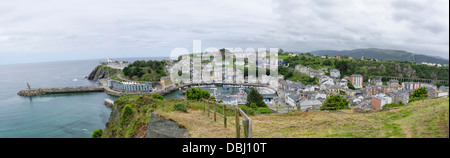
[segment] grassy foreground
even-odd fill
[[[251,115],[252,121],[253,138],[302,138],[306,137],[319,138],[331,138],[335,137],[342,138],[449,138],[449,98],[437,98],[424,100],[413,102],[406,106],[393,108],[385,111],[366,113],[356,113],[351,110],[343,110],[335,112],[318,111],[283,113],[279,113],[264,115]],[[236,136],[235,129],[233,124],[228,124],[227,128],[224,128],[223,119],[218,116],[216,122],[212,119],[212,115],[208,118],[207,114],[203,113],[202,106],[202,102],[194,101],[187,102],[182,100],[160,100],[148,95],[128,95],[119,97],[115,102],[116,106],[111,115],[110,121],[106,124],[106,128],[100,137],[142,137],[146,131],[145,128],[149,121],[150,112],[156,112],[165,117],[173,120],[187,128],[189,131],[189,137],[198,138],[232,138]],[[185,104],[187,108],[187,112],[177,111],[173,106],[180,103]],[[124,108],[127,104],[131,109],[132,113],[128,115],[124,115]],[[233,117],[229,117],[229,121],[234,122]]]

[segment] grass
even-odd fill
[[[300,112],[296,112],[285,114],[259,115],[252,117],[253,121],[253,136],[266,138],[279,137],[328,137],[351,138],[405,138],[428,137],[435,138],[443,137],[448,138],[448,120],[449,102],[448,98],[439,98],[414,102],[410,105],[391,109],[387,111],[368,113],[354,113],[350,110],[343,110],[346,114],[337,114],[320,111]]]

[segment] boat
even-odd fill
[[[229,90],[229,87],[225,86],[221,87],[224,89],[222,90]]]

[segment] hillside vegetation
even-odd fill
[[[449,67],[435,67],[424,65],[419,65],[408,62],[392,61],[381,61],[367,60],[345,59],[333,59],[322,58],[319,56],[314,56],[305,54],[300,56],[290,57],[283,60],[287,63],[289,63],[289,67],[294,68],[295,65],[301,65],[313,68],[314,69],[328,68],[328,70],[334,69],[338,69],[341,73],[341,77],[344,75],[360,74],[364,76],[364,79],[366,82],[369,76],[391,76],[395,77],[416,78],[433,79],[444,80],[448,80],[449,76]]]
[[[421,64],[423,62],[435,63],[442,64],[449,64],[449,60],[444,59],[440,57],[436,57],[423,55],[419,54],[415,54],[408,52],[400,50],[381,49],[373,48],[367,48],[369,49],[364,49],[344,50],[340,51],[332,50],[322,50],[310,52],[312,54],[320,55],[337,56],[345,56],[352,57],[356,59],[361,59],[361,57],[376,59],[384,61],[404,61],[413,62]]]

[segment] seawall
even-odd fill
[[[101,86],[77,86],[75,87],[66,87],[46,88],[39,88],[25,89],[18,92],[17,94],[21,96],[34,96],[47,94],[64,93],[70,93],[89,92],[97,92],[104,91],[104,88]]]

